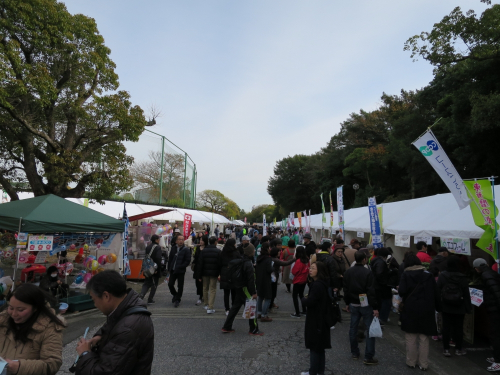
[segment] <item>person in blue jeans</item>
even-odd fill
[[[357,337],[358,327],[361,318],[363,318],[365,326],[369,329],[374,317],[379,317],[378,305],[374,285],[374,277],[371,271],[365,267],[367,260],[366,252],[361,251],[356,251],[355,256],[356,265],[345,272],[343,281],[344,299],[347,306],[347,311],[351,313],[351,318],[349,335],[352,359],[359,359],[360,353]],[[364,358],[364,365],[375,365],[379,362],[375,357],[375,338],[369,338],[367,334]]]

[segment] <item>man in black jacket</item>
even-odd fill
[[[476,258],[473,263],[473,266],[478,273],[480,273],[484,287],[484,303],[488,309],[489,321],[490,325],[489,330],[491,338],[490,341],[493,348],[493,358],[487,358],[487,361],[491,363],[491,366],[486,369],[489,371],[500,371],[500,276],[490,268],[485,260],[481,258]]]
[[[145,252],[147,256],[148,254],[157,266],[155,273],[152,277],[146,277],[141,290],[140,297],[143,300],[149,289],[151,289],[148,299],[148,304],[154,304],[155,302],[153,299],[158,286],[161,270],[162,251],[159,245],[159,241],[160,237],[157,235],[153,235],[151,238],[151,244],[147,245]]]
[[[244,248],[243,264],[242,267],[243,282],[244,286],[235,289],[235,296],[234,301],[229,312],[222,330],[223,333],[234,333],[235,331],[232,327],[235,318],[239,312],[240,308],[245,305],[247,299],[257,299],[257,296],[255,284],[255,277],[253,264],[255,253],[255,247],[251,244],[246,244]],[[254,319],[249,319],[249,325],[250,327],[249,334],[255,336],[261,336],[264,334],[258,330],[257,315],[256,313]],[[235,259],[230,262],[229,267],[232,262],[238,262],[240,259]]]
[[[438,250],[438,254],[431,262],[429,268],[430,271],[436,278],[441,272],[446,271],[447,267],[447,262],[449,254],[449,253],[448,249],[444,247],[440,247]]]
[[[362,251],[358,251],[355,255],[356,264],[345,272],[343,281],[344,299],[347,306],[347,311],[351,313],[351,321],[349,334],[352,358],[357,360],[360,355],[357,336],[358,326],[361,318],[363,318],[366,327],[370,327],[374,316],[379,317],[378,304],[375,292],[373,275],[371,271],[364,267],[367,262],[366,254]],[[364,363],[368,365],[377,365],[379,361],[374,358],[375,352],[375,338],[367,338],[366,343]]]
[[[387,322],[389,317],[390,311],[392,304],[392,289],[389,285],[389,281],[393,272],[398,272],[396,271],[390,270],[387,264],[387,259],[389,255],[389,250],[383,247],[378,249],[377,250],[377,255],[372,258],[370,265],[374,278],[374,285],[380,311],[380,320],[383,322]]]
[[[308,257],[310,258],[312,255],[316,253],[316,249],[317,247],[315,242],[313,241],[312,240],[312,236],[310,233],[306,233],[303,237],[304,242],[304,246]]]
[[[168,267],[169,277],[168,286],[173,297],[172,301],[175,307],[178,307],[181,301],[183,290],[186,269],[191,262],[191,249],[185,246],[184,245],[184,239],[183,235],[178,235],[176,239],[176,244],[172,248],[169,255]],[[175,282],[178,281],[178,290],[175,289]]]
[[[107,321],[96,333],[93,338],[89,340],[81,339],[77,346],[77,352],[80,356],[76,368],[76,375],[111,374],[117,375],[134,374],[150,375],[154,352],[154,328],[150,317],[151,313],[147,311],[146,305],[133,290],[127,288],[126,282],[118,272],[111,270],[107,270],[93,276],[87,285],[89,291],[97,309],[107,316]]]
[[[203,289],[203,299],[206,303],[205,308],[208,314],[212,314],[215,313],[214,306],[215,296],[216,298],[217,279],[220,274],[221,262],[221,251],[216,247],[217,239],[215,236],[209,237],[209,245],[204,248],[200,254],[199,260],[196,266],[196,273],[203,278],[198,281],[202,281]]]
[[[332,293],[332,290],[339,288],[340,282],[337,274],[335,269],[334,260],[331,255],[332,244],[329,242],[324,242],[321,246],[321,251],[316,256],[316,261],[324,263],[328,269],[330,279],[329,283],[330,289],[329,293]]]

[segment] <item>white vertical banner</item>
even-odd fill
[[[342,186],[337,188],[337,196],[338,220],[339,230],[341,238],[345,240],[344,227],[345,222],[344,220],[344,216],[343,195],[343,188]]]
[[[429,128],[420,138],[413,142],[413,144],[425,157],[441,178],[455,198],[460,209],[462,209],[468,206],[470,202],[462,179],[433,133]]]
[[[266,236],[267,234],[266,216],[267,215],[263,214],[263,236]]]

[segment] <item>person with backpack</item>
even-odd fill
[[[289,261],[295,257],[296,245],[295,241],[289,240],[287,244],[287,247],[283,249],[281,256],[281,260],[285,261]],[[291,266],[286,266],[282,268],[282,281],[286,286],[286,292],[291,293],[292,278],[290,278],[290,274]]]
[[[185,246],[184,245],[184,237],[180,233],[176,238],[176,244],[172,248],[169,255],[168,267],[169,275],[168,287],[172,295],[172,302],[176,308],[180,305],[183,292],[185,274],[187,268],[191,262],[191,249]],[[175,282],[177,281],[178,290],[175,289]]]
[[[466,351],[463,347],[463,327],[465,314],[471,313],[472,307],[469,289],[469,282],[466,276],[459,271],[460,261],[456,256],[449,256],[446,264],[447,266],[446,271],[442,271],[439,276],[437,283],[438,294],[441,298],[443,328],[442,331],[443,338],[444,356],[450,357],[450,341],[452,337],[455,343],[455,355],[460,356],[465,355]]]
[[[221,262],[220,257],[221,252],[216,246],[217,239],[214,235],[208,239],[209,244],[201,253],[199,261],[196,267],[196,271],[200,278],[199,281],[202,281],[203,287],[203,298],[208,315],[215,313],[214,307],[214,303],[216,295],[217,280],[220,273]],[[234,243],[235,243],[235,239],[229,239]]]
[[[220,287],[224,292],[224,303],[226,315],[227,316],[236,296],[234,287],[229,283],[228,278],[228,266],[231,260],[241,258],[239,250],[234,246],[235,244],[234,240],[228,240],[221,252],[220,263]],[[231,305],[229,301],[231,297]]]
[[[255,284],[255,278],[253,262],[255,253],[255,249],[253,245],[249,243],[244,246],[244,256],[240,259],[234,259],[229,262],[227,272],[228,276],[227,280],[235,290],[235,298],[222,329],[222,333],[234,333],[235,331],[232,326],[234,321],[242,306],[245,306],[246,301],[252,299],[257,299],[257,296]],[[253,319],[249,319],[249,327],[250,325],[249,335],[257,336],[261,336],[265,333],[260,332],[258,327],[257,318]]]
[[[493,349],[493,356],[486,359],[491,365],[487,369],[488,371],[495,372],[500,371],[500,275],[489,267],[485,259],[478,258],[473,261],[473,266],[476,272],[480,274],[483,285],[484,301],[484,305],[487,307],[489,319],[489,332],[491,336],[490,342]]]
[[[309,293],[307,297],[302,298],[302,303],[307,307],[307,313],[305,325],[305,333],[304,335],[306,348],[310,350],[310,366],[308,372],[302,372],[301,375],[317,375],[325,373],[325,349],[331,349],[331,333],[330,328],[332,324],[329,320],[331,301],[328,291],[329,285],[329,276],[327,266],[321,262],[311,263],[309,270],[309,275],[312,281],[309,287]]]
[[[414,368],[418,365],[419,369],[426,371],[428,368],[429,336],[437,335],[437,328],[435,316],[435,311],[440,311],[440,297],[439,297],[434,276],[426,270],[421,261],[414,253],[406,255],[404,262],[404,271],[399,284],[399,294],[402,298],[403,307],[401,313],[401,329],[405,332],[406,350],[406,363],[408,367]]]
[[[297,246],[295,257],[297,260],[291,268],[291,275],[293,275],[293,284],[292,297],[295,310],[295,313],[290,315],[291,317],[296,318],[300,318],[301,314],[299,308],[299,296],[301,301],[304,296],[304,291],[307,284],[309,272],[309,259],[303,246]],[[304,304],[302,304],[302,314],[306,316],[306,308]]]
[[[143,261],[143,269],[148,266],[151,261],[156,265],[156,269],[153,275],[147,275],[147,272],[143,272],[145,279],[139,297],[143,300],[150,289],[150,291],[147,304],[155,304],[154,298],[161,274],[162,251],[159,245],[160,237],[156,234],[151,237],[151,243],[147,246],[145,251],[146,255],[145,259]]]
[[[272,276],[274,269],[272,260],[269,249],[269,243],[265,242],[262,246],[260,254],[257,258],[256,273],[256,285],[258,298],[257,303],[258,318],[262,322],[271,322],[272,318],[268,317],[268,312],[272,298]]]

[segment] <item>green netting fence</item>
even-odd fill
[[[134,198],[139,201],[157,204],[164,204],[178,207],[191,208],[195,209],[196,199],[196,190],[197,176],[196,165],[185,151],[181,149],[164,136],[157,134],[147,129],[141,136],[139,141],[146,152],[142,153],[139,157],[135,155],[135,163],[131,171],[135,182],[134,191]]]

